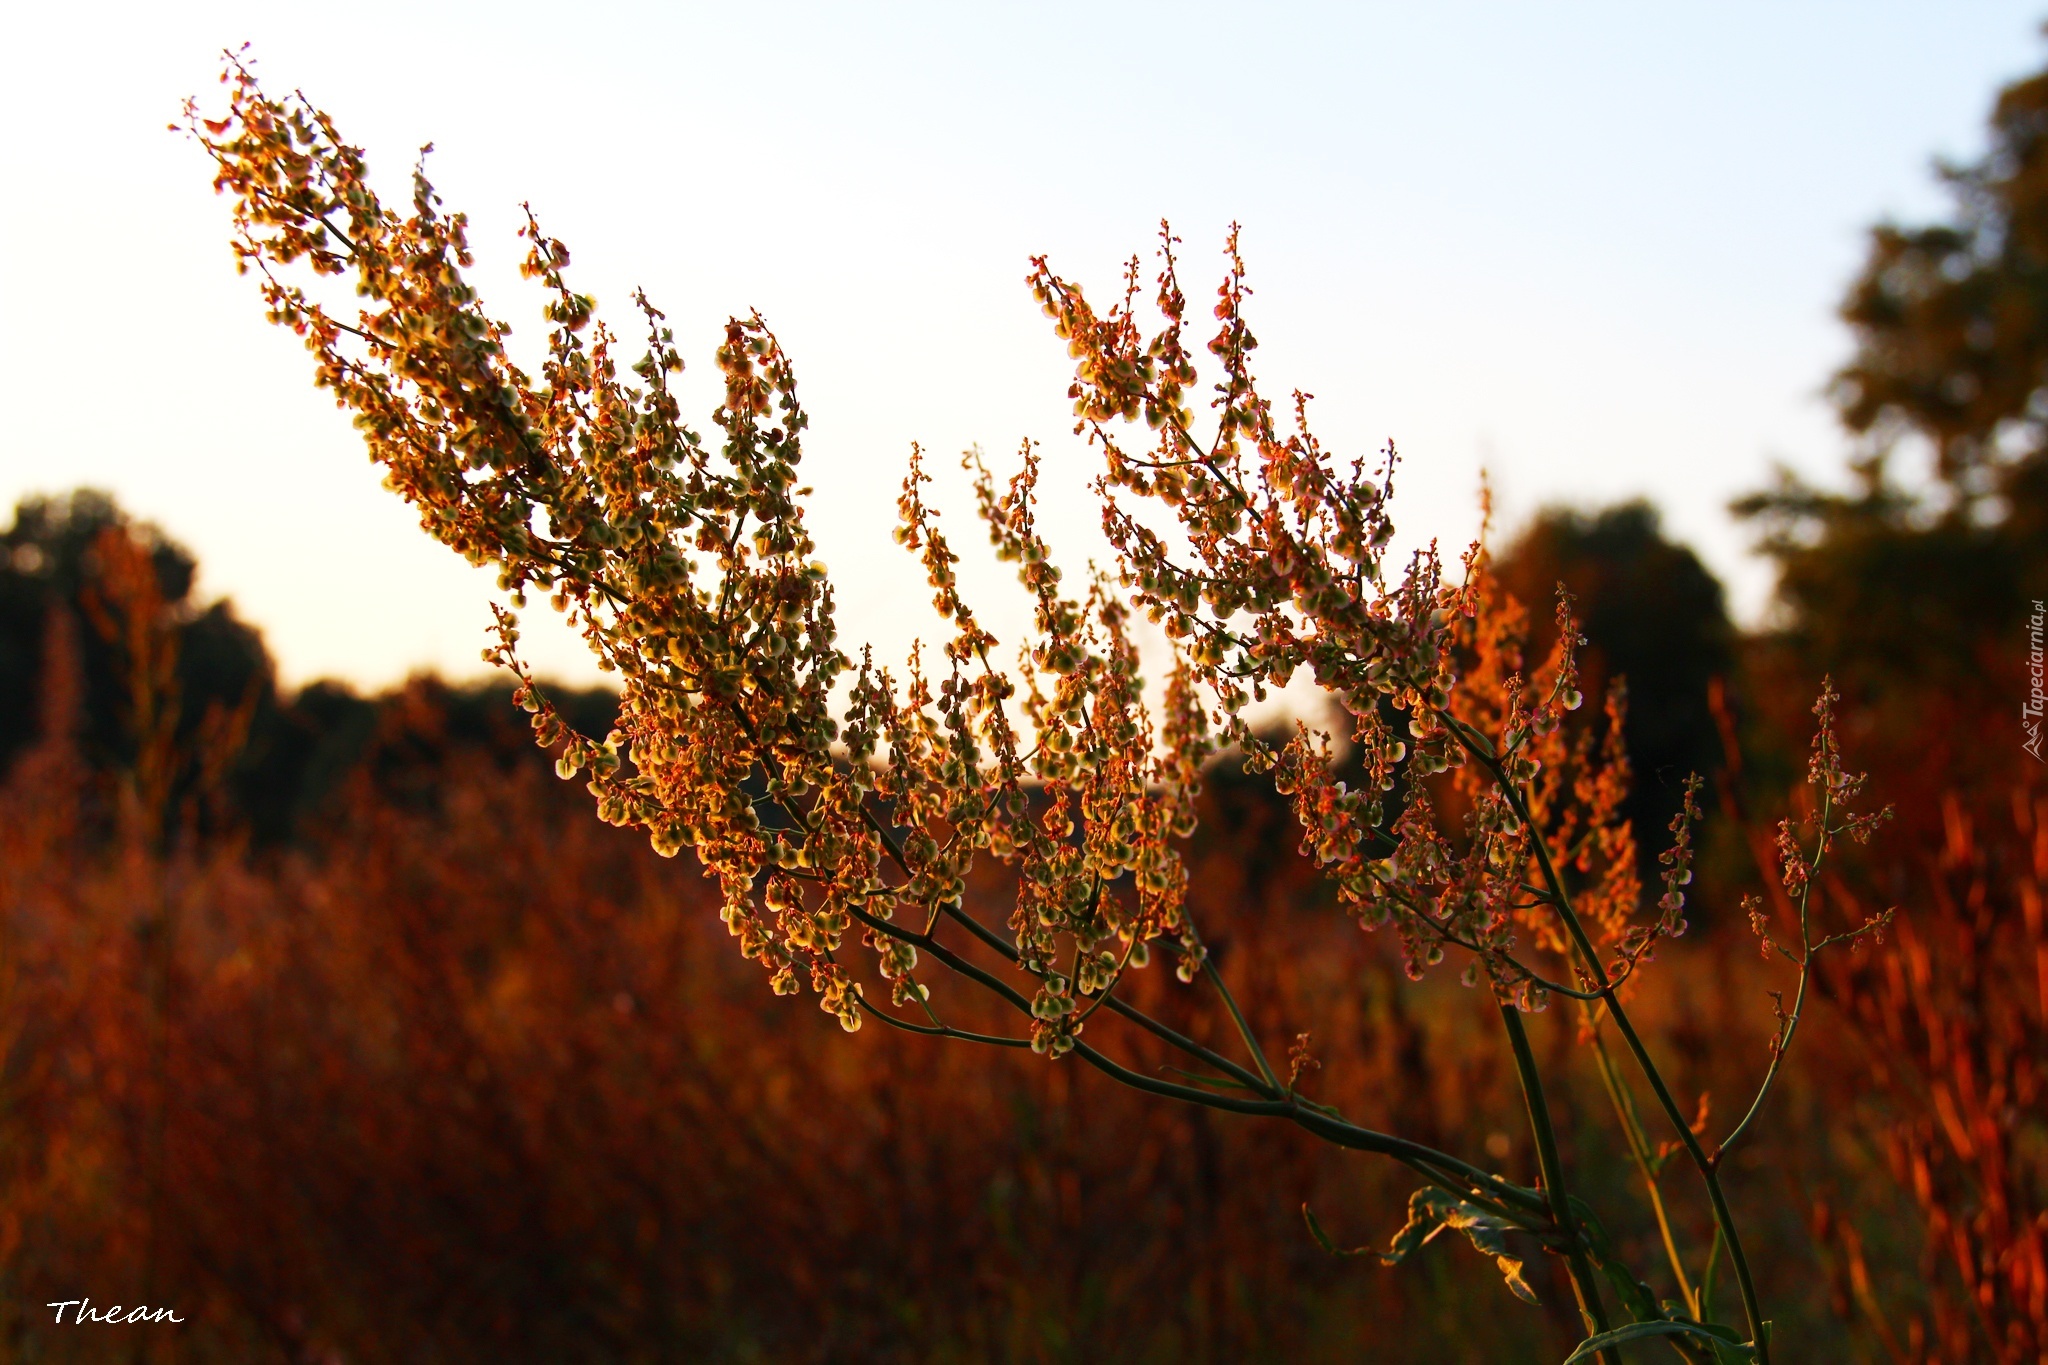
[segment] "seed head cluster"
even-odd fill
[[[838,646],[832,587],[805,524],[801,445],[808,425],[790,360],[759,314],[730,321],[715,358],[724,387],[708,439],[683,421],[671,380],[684,366],[662,312],[636,293],[643,348],[636,361],[567,278],[571,253],[527,212],[523,273],[546,289],[546,355],[537,375],[521,369],[463,273],[473,265],[464,214],[448,212],[418,166],[408,210],[388,208],[369,186],[363,154],[303,99],[274,100],[232,61],[223,118],[188,117],[235,206],[239,263],[258,273],[271,318],[304,337],[317,371],[428,532],[497,575],[510,598],[485,657],[517,677],[517,697],[564,778],[583,774],[603,820],[642,829],[664,856],[690,848],[723,887],[723,921],[782,994],[808,986],[849,1031],[861,1026],[869,982],[935,1021],[917,949],[986,853],[1016,869],[1010,941],[1031,988],[1032,1047],[1065,1054],[1098,1000],[1166,938],[1184,981],[1200,972],[1205,950],[1184,909],[1187,876],[1175,843],[1192,832],[1202,767],[1225,745],[1290,798],[1311,857],[1364,928],[1395,927],[1414,975],[1462,948],[1467,980],[1537,1009],[1556,985],[1528,954],[1571,955],[1555,913],[1554,873],[1609,949],[1616,981],[1681,921],[1677,885],[1640,925],[1618,692],[1601,726],[1565,724],[1578,705],[1573,616],[1559,599],[1559,646],[1539,669],[1524,669],[1522,609],[1498,589],[1476,544],[1453,584],[1434,545],[1389,564],[1394,451],[1341,468],[1309,428],[1309,394],[1293,393],[1284,424],[1253,378],[1246,275],[1233,227],[1206,347],[1193,345],[1172,235],[1162,226],[1151,335],[1140,326],[1140,263],[1106,313],[1036,258],[1028,283],[1073,357],[1075,427],[1105,458],[1097,488],[1118,571],[1069,585],[1035,523],[1040,454],[1029,442],[1007,481],[967,456],[989,545],[1032,595],[1032,634],[1012,667],[964,599],[918,449],[902,484],[896,540],[919,558],[950,636],[933,660],[914,652],[900,673]],[[600,740],[569,728],[520,659],[518,612],[534,594],[563,614],[621,686],[617,728]],[[1340,781],[1330,737],[1303,727],[1283,742],[1256,731],[1246,710],[1306,669],[1344,718],[1358,773]],[[1134,628],[1139,613],[1163,632],[1170,661],[1161,697],[1147,698]],[[1196,349],[1219,371],[1201,414]],[[355,307],[336,304],[321,280],[354,283]],[[1584,964],[1548,972],[1597,986]],[[873,975],[848,959],[856,935]]]

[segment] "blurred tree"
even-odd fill
[[[1560,582],[1572,593],[1587,645],[1579,663],[1585,692],[1601,696],[1615,677],[1625,678],[1630,696],[1624,739],[1637,780],[1625,807],[1646,862],[1668,842],[1668,824],[1681,807],[1687,776],[1714,774],[1721,762],[1708,696],[1711,680],[1728,672],[1734,657],[1734,632],[1726,613],[1722,587],[1691,549],[1664,537],[1656,509],[1639,500],[1592,512],[1555,508],[1542,512],[1497,561],[1501,581],[1530,608],[1533,653],[1551,649],[1556,631],[1547,606]]]
[[[1869,703],[1910,698],[1928,690],[1977,692],[1991,682],[2004,691],[2007,671],[2023,638],[2019,623],[2026,607],[2028,582],[2038,584],[2043,545],[2039,526],[2048,506],[2048,470],[2037,456],[2002,472],[2010,497],[2002,514],[1987,516],[1958,502],[1936,511],[1926,496],[1899,485],[1879,457],[1855,463],[1855,488],[1846,494],[1814,489],[1782,471],[1775,486],[1738,500],[1733,510],[1759,525],[1762,549],[1778,563],[1777,599],[1783,615],[1774,643],[1793,652],[1805,667],[1833,672],[1857,698]]]
[[[104,492],[81,489],[66,495],[29,497],[19,504],[13,525],[0,534],[0,774],[35,739],[51,611],[70,612],[84,692],[82,754],[104,780],[135,771],[143,762],[129,643],[117,637],[106,535],[113,532],[155,580],[145,608],[163,645],[168,676],[156,682],[165,749],[185,756],[165,795],[174,804],[192,796],[202,755],[233,756],[220,788],[228,806],[219,812],[266,844],[294,837],[359,762],[374,757],[380,782],[392,791],[426,782],[417,772],[439,753],[371,753],[380,715],[426,688],[451,740],[485,741],[505,763],[531,749],[525,727],[510,723],[510,684],[454,686],[421,680],[385,698],[364,698],[340,682],[316,682],[289,699],[277,695],[272,662],[258,632],[237,618],[225,600],[201,607],[192,601],[197,561],[153,524],[135,520]],[[602,732],[610,728],[616,708],[615,693],[593,689],[561,693],[561,704],[577,724]],[[231,721],[235,736],[217,733]]]
[[[1840,310],[1854,334],[1856,353],[1835,378],[1833,396],[1843,423],[1869,443],[1848,492],[1821,491],[1782,471],[1773,486],[1737,501],[1734,511],[1759,526],[1762,550],[1778,562],[1781,627],[1761,645],[1760,664],[1835,674],[1862,726],[1887,737],[1903,758],[1946,769],[1966,756],[1952,743],[1958,724],[1981,712],[2017,709],[2027,618],[2034,598],[2048,594],[2048,70],[2006,86],[1992,107],[1987,154],[1973,164],[1938,167],[1955,200],[1948,220],[1915,227],[1886,222],[1872,230],[1867,261]],[[1925,490],[1902,485],[1891,474],[1896,451],[1919,443],[1932,452],[1934,480]]]
[[[144,610],[165,642],[169,675],[164,681],[164,720],[176,750],[191,752],[202,728],[229,714],[248,716],[275,710],[270,662],[257,632],[235,618],[225,601],[201,609],[191,599],[196,567],[192,556],[152,525],[132,519],[104,492],[80,490],[67,495],[30,497],[18,504],[14,524],[0,535],[0,767],[4,767],[35,735],[39,677],[53,609],[71,613],[80,626],[69,634],[80,650],[84,690],[81,740],[86,758],[104,773],[133,770],[145,742],[132,715],[132,642],[121,639],[113,615]],[[120,569],[107,558],[116,547],[153,582],[139,581],[118,592],[113,585]]]
[[[1951,220],[1918,228],[1885,223],[1872,230],[1870,255],[1841,308],[1858,342],[1856,356],[1836,377],[1834,394],[1849,429],[1886,441],[1908,431],[1925,438],[1936,452],[1939,475],[1966,501],[2007,491],[2006,484],[2022,467],[2040,463],[2048,438],[2048,166],[2048,71],[2005,87],[1990,116],[1990,151],[1973,165],[1941,164],[1938,172],[1956,199]]]

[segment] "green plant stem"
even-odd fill
[[[1220,975],[1212,976],[1264,1074],[1260,1077],[1108,993],[1100,1003],[1187,1055],[1212,1066],[1262,1099],[1253,1103],[1163,1081],[1127,1069],[1086,1044],[1076,1044],[1081,1060],[1135,1089],[1225,1111],[1281,1117],[1335,1145],[1387,1155],[1416,1171],[1431,1183],[1522,1226],[1547,1212],[1542,1197],[1449,1155],[1419,1144],[1358,1127],[1286,1092],[1277,1082]],[[932,932],[912,932],[854,909],[854,916],[874,931],[909,942],[1027,1014],[1030,1003],[1008,986],[938,943]],[[939,912],[1012,964],[1022,962],[1017,949],[954,901],[943,903]],[[862,802],[861,818],[877,835],[887,855],[906,876],[915,875],[901,847],[886,824]]]
[[[1102,1001],[1107,1008],[1181,1051],[1208,1064],[1257,1094],[1268,1094],[1268,1088],[1260,1077],[1112,995]],[[942,914],[960,925],[981,942],[1015,965],[1020,960],[1016,949],[999,935],[952,902],[942,907]],[[928,935],[906,939],[921,947]]]
[[[1500,1002],[1499,1009],[1520,1078],[1553,1223],[1564,1240],[1567,1265],[1588,1335],[1598,1335],[1609,1330],[1595,1274],[1587,1257],[1577,1224],[1570,1211],[1569,1198],[1542,1082],[1518,1009],[1506,1002]],[[1609,1347],[1600,1352],[1604,1365],[1622,1365],[1623,1358],[1619,1348]]]
[[[1260,1098],[1248,1099],[1215,1093],[1137,1073],[1077,1039],[1075,1051],[1082,1061],[1127,1086],[1151,1094],[1238,1114],[1283,1118],[1334,1145],[1388,1156],[1413,1170],[1431,1184],[1527,1230],[1536,1231],[1553,1212],[1543,1196],[1421,1144],[1359,1127],[1281,1088],[1222,978],[1211,966],[1212,977],[1264,1076],[1258,1076],[1107,993],[1100,1002],[1185,1054],[1212,1066]],[[1031,1004],[1016,990],[938,942],[930,928],[921,933],[881,920],[856,907],[852,916],[874,931],[909,943],[1028,1015]],[[1014,946],[954,901],[939,906],[939,916],[953,921],[1012,965],[1022,964]],[[863,804],[861,817],[878,836],[891,860],[907,875],[915,875],[888,826]],[[943,1035],[969,1042],[1008,1043],[1001,1039],[949,1029]],[[889,1018],[889,1023],[922,1033],[929,1030]],[[869,1005],[868,1011],[887,1018],[879,1008]]]
[[[1719,1170],[1707,1156],[1648,1055],[1647,1050],[1626,1017],[1610,1005],[1611,1015],[1658,1097],[1662,1108],[1675,1126],[1693,1164],[1701,1172],[1720,1237],[1727,1250],[1743,1302],[1752,1344],[1757,1348],[1759,1365],[1769,1365],[1768,1343],[1753,1280],[1719,1178]]]
[[[1242,1039],[1268,1085],[1277,1090],[1282,1088],[1262,1049],[1212,958],[1205,949],[1202,960],[1202,968],[1222,997]]]
[[[1771,1365],[1759,1300],[1734,1221],[1719,1182],[1718,1172],[1675,1100],[1607,977],[1598,953],[1575,910],[1521,789],[1508,775],[1486,738],[1445,711],[1439,713],[1466,750],[1489,770],[1518,817],[1531,832],[1531,843],[1556,909],[1591,981],[1599,983],[1599,995],[1706,1187],[1715,1222],[1727,1248],[1741,1294],[1750,1338],[1758,1353],[1758,1365]]]
[[[1596,1022],[1592,1035],[1595,1053],[1604,1084],[1620,1121],[1632,1155],[1643,1178],[1647,1195],[1659,1228],[1662,1241],[1682,1299],[1688,1311],[1695,1319],[1703,1321],[1701,1303],[1692,1286],[1685,1269],[1659,1185],[1659,1175],[1633,1099],[1608,1050]]]
[[[1824,791],[1815,858],[1800,891],[1798,913],[1801,942],[1798,982],[1793,1007],[1788,1017],[1782,1022],[1767,1071],[1749,1108],[1715,1153],[1713,1159],[1717,1166],[1746,1133],[1757,1116],[1778,1074],[1801,1019],[1807,994],[1815,949],[1812,941],[1810,907],[1812,889],[1828,853],[1833,793]]]
[[[1774,1044],[1772,1059],[1757,1093],[1746,1113],[1713,1155],[1712,1160],[1718,1166],[1740,1139],[1744,1137],[1760,1111],[1780,1069],[1801,1017],[1809,983],[1809,972],[1806,964],[1802,964],[1793,1006]]]
[[[1256,1099],[1211,1092],[1134,1072],[1085,1043],[1076,1042],[1075,1054],[1087,1064],[1136,1090],[1229,1112],[1285,1119],[1335,1145],[1388,1156],[1421,1174],[1427,1181],[1534,1231],[1549,1210],[1542,1196],[1428,1146],[1360,1127],[1311,1107],[1297,1097],[1266,1089],[1262,1081],[1184,1039],[1188,1055],[1215,1060],[1242,1074]],[[1007,983],[964,958],[929,935],[884,921],[855,906],[850,914],[867,928],[916,946],[964,978],[997,995],[1014,1008],[1029,1016],[1031,1002]],[[945,916],[973,929],[976,937],[1015,964],[1019,956],[1013,946],[950,902]],[[1155,1034],[1170,1041],[1181,1036],[1153,1020]]]
[[[1713,1293],[1720,1255],[1724,1248],[1724,1242],[1721,1231],[1717,1228],[1701,1278],[1701,1285],[1699,1297],[1701,1321],[1708,1321],[1706,1315],[1712,1311]]]

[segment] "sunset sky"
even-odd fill
[[[1165,216],[1184,239],[1184,280],[1206,292],[1230,221],[1243,223],[1265,382],[1313,391],[1325,442],[1346,453],[1397,440],[1405,457],[1395,504],[1404,542],[1470,537],[1480,467],[1491,470],[1509,528],[1543,504],[1647,496],[1731,584],[1739,613],[1754,620],[1769,585],[1724,506],[1780,462],[1831,482],[1847,448],[1819,394],[1848,342],[1832,311],[1873,220],[1940,212],[1930,158],[1975,156],[1995,87],[2042,62],[2038,7],[2014,3],[1623,5],[1067,5],[211,4],[17,7],[4,57],[0,293],[0,500],[95,484],[196,551],[207,596],[227,595],[265,634],[289,683],[330,675],[379,686],[422,667],[477,673],[490,584],[429,540],[380,480],[291,336],[264,325],[253,285],[232,271],[226,214],[198,148],[166,129],[187,93],[213,100],[219,49],[246,41],[272,87],[297,87],[334,115],[398,195],[420,143],[449,203],[472,214],[486,301],[533,342],[538,299],[512,270],[521,200],[576,251],[575,280],[616,317],[637,284],[666,309],[692,366],[695,423],[708,428],[710,357],[726,315],[760,307],[794,356],[814,422],[806,471],[818,490],[814,528],[842,589],[843,635],[894,656],[929,622],[920,575],[886,533],[910,442],[944,456],[977,441],[1000,464],[1027,435],[1046,442],[1053,534],[1077,562],[1097,552],[1087,453],[1067,434],[1065,353],[1021,284],[1031,253],[1104,291]],[[1014,637],[1020,598],[978,567],[965,578]],[[539,636],[543,668],[590,677],[571,643]],[[971,510],[956,479],[942,488],[960,520]]]

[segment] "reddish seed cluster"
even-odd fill
[[[1011,942],[1032,984],[1033,1047],[1057,1055],[1072,1049],[1089,1005],[1170,935],[1184,980],[1200,969],[1204,950],[1182,911],[1186,877],[1173,841],[1191,832],[1200,770],[1221,744],[1234,744],[1294,802],[1312,856],[1364,926],[1395,925],[1414,973],[1462,949],[1468,977],[1536,1009],[1558,984],[1517,951],[1572,955],[1558,915],[1566,896],[1614,955],[1612,966],[1551,968],[1585,988],[1620,979],[1680,920],[1675,882],[1656,921],[1632,926],[1639,898],[1626,822],[1618,695],[1602,728],[1576,726],[1575,624],[1561,600],[1559,650],[1531,675],[1522,666],[1522,611],[1498,591],[1475,544],[1454,586],[1434,548],[1387,566],[1394,457],[1340,468],[1308,427],[1309,394],[1294,393],[1284,430],[1252,376],[1245,273],[1233,229],[1206,354],[1221,371],[1204,417],[1171,234],[1162,233],[1154,335],[1139,327],[1140,266],[1106,315],[1037,259],[1029,283],[1074,357],[1077,425],[1107,460],[1098,488],[1121,574],[1068,588],[1034,522],[1039,456],[1029,444],[1006,485],[970,454],[981,522],[1034,601],[1033,635],[1013,673],[963,597],[917,451],[903,485],[897,540],[920,557],[950,635],[936,673],[914,655],[902,677],[838,649],[831,588],[805,528],[799,470],[807,421],[788,358],[759,316],[732,321],[716,357],[725,385],[712,442],[684,424],[669,380],[683,365],[661,313],[639,296],[645,354],[621,372],[618,340],[565,278],[570,253],[528,214],[524,272],[547,289],[547,357],[537,377],[519,369],[466,281],[467,229],[417,170],[409,213],[386,208],[367,184],[363,156],[303,101],[275,101],[231,63],[225,118],[191,120],[235,203],[240,262],[260,273],[272,317],[302,335],[329,387],[429,532],[479,563],[494,564],[516,607],[544,592],[622,685],[618,727],[601,741],[571,732],[520,663],[517,613],[501,610],[490,660],[508,669],[563,777],[584,773],[604,820],[644,828],[663,855],[691,847],[724,888],[724,922],[781,993],[809,986],[850,1031],[870,1006],[846,955],[855,929],[894,1005],[934,1015],[911,937],[929,931],[984,851],[1018,870]],[[1253,733],[1245,709],[1305,667],[1347,717],[1365,778],[1355,789],[1333,778],[1330,741],[1305,729],[1277,746]],[[1173,661],[1157,721],[1143,694],[1133,612],[1164,628]],[[352,279],[359,303],[345,314],[287,272]],[[1149,450],[1128,449],[1116,428],[1138,420],[1153,434]],[[1171,525],[1148,524],[1141,503],[1167,510]]]
[[[490,660],[514,672],[539,742],[556,749],[564,778],[584,771],[602,819],[643,828],[663,855],[690,846],[725,887],[724,922],[781,993],[807,982],[850,1031],[867,1003],[845,953],[855,927],[895,1005],[928,1007],[915,948],[891,928],[901,919],[927,931],[984,851],[1017,865],[1022,881],[1012,932],[1035,987],[1033,1046],[1057,1054],[1072,1048],[1088,996],[1102,994],[1162,933],[1182,936],[1184,971],[1200,950],[1180,911],[1186,876],[1169,841],[1191,828],[1194,783],[1211,747],[1205,717],[1183,675],[1170,686],[1164,725],[1157,732],[1145,708],[1127,607],[1105,582],[1068,595],[1032,522],[1036,456],[1002,492],[982,470],[978,492],[993,543],[1036,598],[1038,633],[1017,682],[991,662],[992,638],[962,602],[916,459],[905,483],[898,539],[922,556],[941,612],[955,627],[936,678],[913,657],[903,680],[836,647],[831,589],[804,525],[798,470],[806,421],[786,355],[759,317],[733,321],[716,356],[725,384],[714,443],[684,425],[668,381],[683,366],[661,314],[642,296],[646,354],[622,375],[617,340],[564,278],[570,253],[528,216],[525,273],[549,290],[547,358],[538,377],[521,371],[461,274],[471,263],[462,214],[449,214],[419,172],[409,214],[387,209],[367,185],[363,160],[313,108],[264,96],[246,68],[230,65],[226,116],[191,124],[218,164],[217,187],[235,196],[240,262],[260,273],[272,319],[297,330],[317,359],[316,379],[353,413],[373,455],[434,536],[498,573],[516,608],[541,591],[622,684],[618,727],[600,742],[567,728],[519,660],[517,612],[501,610]],[[349,316],[285,275],[296,266],[352,279],[360,302]]]
[[[1631,929],[1640,898],[1631,839],[1620,809],[1629,778],[1621,743],[1621,697],[1611,698],[1603,731],[1564,723],[1580,703],[1574,658],[1578,632],[1561,600],[1559,650],[1531,677],[1520,658],[1525,618],[1492,581],[1481,546],[1467,552],[1462,583],[1448,583],[1435,547],[1411,557],[1397,578],[1386,563],[1394,450],[1369,474],[1361,461],[1340,469],[1309,428],[1309,394],[1293,394],[1284,431],[1250,371],[1256,342],[1242,313],[1248,290],[1234,229],[1207,351],[1222,368],[1205,421],[1189,405],[1196,378],[1172,236],[1163,229],[1154,303],[1163,325],[1148,338],[1137,321],[1141,269],[1131,262],[1122,299],[1104,315],[1038,259],[1030,283],[1076,360],[1075,426],[1104,452],[1104,530],[1119,552],[1123,587],[1180,648],[1190,682],[1213,707],[1217,730],[1292,799],[1305,833],[1302,848],[1336,882],[1342,900],[1367,929],[1393,923],[1416,975],[1456,947],[1470,954],[1467,981],[1487,980],[1528,1007],[1540,1007],[1550,987],[1541,973],[1515,955],[1518,933],[1532,929],[1539,950],[1570,954],[1556,902],[1569,895],[1583,920],[1619,951],[1610,975],[1624,976],[1657,936],[1683,928],[1675,913]],[[1245,722],[1245,708],[1306,668],[1348,720],[1364,777],[1357,790],[1333,778],[1329,741],[1302,728],[1288,744],[1270,746]],[[1454,840],[1426,789],[1427,779],[1449,771],[1463,822]],[[1140,418],[1151,433],[1149,449],[1127,447],[1116,426]],[[1149,524],[1123,494],[1170,508],[1171,527]],[[1406,804],[1391,830],[1382,824],[1397,788]]]
[[[1867,775],[1849,772],[1844,766],[1836,730],[1834,708],[1840,698],[1829,678],[1812,709],[1817,722],[1808,766],[1809,813],[1803,820],[1781,819],[1776,830],[1775,849],[1779,877],[1797,923],[1798,943],[1782,944],[1772,935],[1771,922],[1759,897],[1745,897],[1744,904],[1765,956],[1775,953],[1800,966],[1803,985],[1817,951],[1840,943],[1856,949],[1867,939],[1880,939],[1893,914],[1891,910],[1866,917],[1858,926],[1830,935],[1820,935],[1812,923],[1811,898],[1821,868],[1844,834],[1861,844],[1896,813],[1891,805],[1869,812],[1853,812],[1848,806],[1864,787]]]

